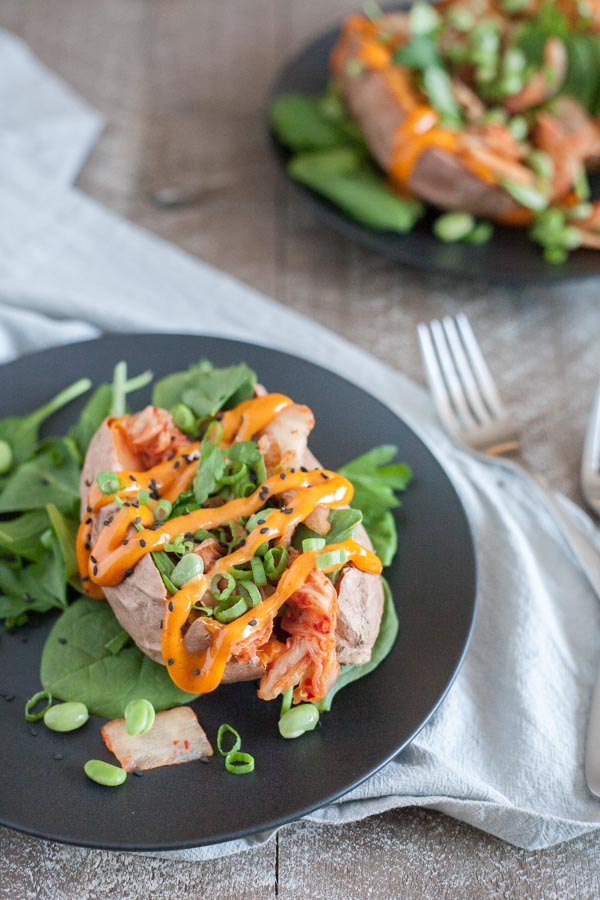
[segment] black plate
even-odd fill
[[[529,240],[524,229],[496,226],[493,238],[483,247],[462,243],[445,244],[436,239],[431,230],[436,215],[432,210],[406,235],[372,230],[354,221],[328,200],[290,178],[291,183],[303,194],[318,215],[326,224],[346,237],[399,262],[421,269],[463,277],[483,279],[491,282],[516,284],[590,277],[600,273],[600,251],[579,250],[572,253],[564,264],[552,265],[545,262],[540,248]],[[317,94],[323,91],[330,77],[329,56],[339,34],[338,26],[309,44],[285,66],[273,87],[269,103],[279,94],[291,92]],[[272,142],[278,159],[285,170],[290,154],[272,135]],[[600,173],[589,178],[594,197],[600,197]]]
[[[242,777],[226,773],[221,759],[154,770],[139,778],[130,776],[124,786],[110,791],[88,781],[81,768],[88,758],[112,759],[99,738],[100,719],[92,717],[82,730],[69,735],[55,734],[39,723],[32,727],[23,718],[23,704],[39,687],[39,656],[52,621],[46,617],[12,634],[0,633],[0,691],[16,697],[11,703],[0,697],[0,823],[44,838],[100,848],[136,850],[175,849],[232,839],[287,822],[336,799],[383,766],[415,736],[443,698],[457,671],[466,648],[474,614],[475,566],[470,532],[458,497],[437,461],[406,424],[362,390],[310,363],[270,349],[216,338],[142,335],[116,336],[41,352],[1,367],[0,416],[34,408],[55,392],[85,374],[95,381],[110,380],[115,361],[126,359],[132,374],[150,366],[159,377],[206,356],[220,366],[244,360],[258,372],[263,383],[311,405],[317,420],[311,447],[324,464],[334,468],[379,442],[395,443],[416,474],[398,518],[401,550],[388,573],[401,623],[397,646],[377,671],[341,692],[318,730],[292,742],[277,737],[278,703],[259,702],[252,683],[225,686],[193,704],[214,746],[217,727],[227,721],[240,731],[246,749],[256,757],[256,772]],[[77,415],[81,402],[54,418],[52,432],[62,434]],[[136,406],[149,399],[140,392]]]

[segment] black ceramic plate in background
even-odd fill
[[[572,253],[564,264],[554,265],[545,262],[540,247],[532,243],[524,229],[495,226],[494,236],[487,244],[480,246],[463,243],[444,244],[433,236],[432,224],[439,212],[431,211],[406,235],[372,230],[352,220],[335,205],[303,185],[290,179],[325,223],[344,236],[392,259],[424,270],[501,283],[521,284],[564,279],[589,277],[600,274],[600,252],[592,250],[579,250]],[[329,62],[330,53],[339,35],[339,27],[328,32],[308,45],[286,65],[276,81],[269,99],[269,107],[275,97],[283,93],[296,92],[316,95],[324,90],[330,77]],[[284,169],[291,154],[272,136],[273,144],[278,159]],[[589,177],[594,197],[600,197],[600,174]]]
[[[278,704],[259,701],[252,683],[227,685],[193,704],[214,747],[217,727],[226,721],[240,731],[244,749],[256,756],[256,772],[245,777],[227,774],[221,758],[154,770],[113,790],[96,785],[85,778],[81,765],[89,758],[113,759],[100,739],[101,720],[94,717],[78,732],[63,736],[23,720],[24,701],[39,689],[39,656],[54,617],[42,617],[13,633],[0,633],[0,823],[44,838],[95,847],[128,850],[176,849],[231,839],[282,824],[334,800],[384,765],[415,736],[445,695],[462,660],[472,624],[475,599],[475,565],[469,529],[457,495],[437,461],[407,425],[367,393],[315,365],[273,350],[215,338],[150,335],[116,336],[41,352],[1,367],[0,416],[29,411],[84,374],[96,381],[110,380],[115,362],[126,359],[131,375],[150,366],[159,377],[205,357],[222,366],[245,360],[265,384],[312,406],[317,422],[310,445],[324,465],[334,468],[381,442],[397,443],[400,458],[409,462],[416,475],[397,517],[401,546],[388,575],[400,620],[399,637],[391,654],[375,672],[340,692],[317,731],[288,742],[277,735]],[[55,417],[49,431],[60,435],[73,423],[83,403],[82,399]],[[149,389],[134,398],[136,409],[149,400]]]

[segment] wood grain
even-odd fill
[[[356,5],[346,0],[135,0],[2,0],[0,25],[21,34],[43,61],[66,78],[107,120],[106,128],[79,180],[80,188],[114,210],[328,326],[418,380],[423,380],[414,332],[417,321],[467,310],[506,400],[517,413],[524,429],[526,456],[558,486],[577,498],[577,471],[585,418],[599,373],[600,315],[596,282],[515,291],[430,276],[397,266],[327,231],[284,182],[269,149],[265,127],[266,97],[278,68],[301,45]],[[187,863],[64,847],[0,829],[0,898],[27,898],[165,897],[260,898],[449,897],[592,898],[600,895],[598,839],[588,836],[542,852],[523,852],[436,813],[408,809],[339,828],[300,823],[282,829],[277,841],[243,856],[202,863]],[[206,190],[202,201],[188,207],[160,211],[150,198],[157,189],[171,187]]]

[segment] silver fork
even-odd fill
[[[586,433],[582,457],[580,479],[583,494],[588,505],[600,517],[600,386],[599,384]],[[585,760],[585,775],[588,786],[595,796],[600,797],[600,672],[599,670],[592,696],[586,743]]]
[[[423,362],[437,414],[446,430],[456,441],[482,456],[493,455],[496,464],[512,471],[523,470],[533,476],[532,483],[539,497],[553,517],[580,568],[596,593],[600,598],[600,555],[580,530],[543,480],[520,463],[498,456],[516,450],[520,447],[519,429],[503,404],[493,379],[468,320],[464,314],[459,314],[456,318],[446,317],[442,320],[434,320],[428,326],[424,323],[419,324],[418,332]]]

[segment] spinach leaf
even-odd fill
[[[196,502],[200,506],[207,500],[210,494],[215,492],[218,486],[218,480],[223,473],[225,467],[224,454],[220,448],[206,439],[202,445],[201,453],[193,483],[193,489]]]
[[[25,513],[13,519],[0,521],[0,553],[24,558],[31,561],[39,560],[45,551],[40,540],[42,535],[50,525],[47,513],[44,509],[38,510],[37,509]]]
[[[78,590],[81,590],[76,550],[76,541],[79,524],[77,520],[65,516],[50,502],[46,507],[48,516],[62,554],[65,576],[68,582]]]
[[[153,395],[153,404],[166,409],[171,409],[180,402],[190,407],[197,417],[202,419],[212,416],[220,410],[231,407],[253,396],[256,375],[245,363],[224,368],[215,368],[208,361],[203,360],[186,371],[170,375],[155,384]]]
[[[298,550],[302,550],[302,541],[306,539],[311,539],[323,537],[328,544],[338,543],[350,538],[362,520],[362,514],[359,509],[334,509],[329,512],[329,522],[331,526],[331,530],[324,536],[320,535],[309,528],[304,524],[300,524],[296,529],[293,536],[292,543],[293,547]]]
[[[83,459],[92,438],[104,420],[110,413],[112,402],[112,386],[107,384],[101,384],[94,392],[84,407],[76,424],[71,428],[70,433],[76,444]]]
[[[390,588],[386,580],[382,578],[384,590],[384,608],[379,633],[373,648],[371,658],[368,662],[358,665],[349,665],[341,666],[341,670],[337,680],[326,696],[316,704],[321,712],[326,712],[330,711],[333,700],[338,691],[373,671],[387,656],[391,650],[396,639],[399,627],[399,623]]]
[[[21,565],[17,562],[0,561],[0,590],[4,596],[0,596],[0,618],[12,618],[34,612],[46,612],[54,608],[66,608],[66,584],[62,554],[56,538],[52,533],[48,542],[49,547],[45,549],[39,559],[31,564]]]
[[[302,94],[283,94],[276,98],[271,108],[271,125],[279,141],[294,151],[319,150],[337,147],[348,142],[348,135],[337,123],[327,118],[317,98],[312,98]]]
[[[153,662],[135,646],[125,646],[115,654],[106,646],[116,647],[111,642],[121,636],[122,628],[107,604],[81,597],[65,611],[53,626],[43,650],[41,664],[41,681],[45,689],[61,700],[75,700],[83,702],[93,714],[110,718],[121,717],[128,702],[133,699],[148,699],[158,711],[188,702],[196,696],[178,689],[171,680],[165,667]]]
[[[50,502],[63,512],[70,510],[78,500],[80,471],[79,454],[74,442],[68,438],[51,438],[44,442],[36,456],[19,466],[9,477],[0,494],[0,513],[40,509]]]
[[[390,510],[400,505],[395,492],[404,490],[413,476],[409,467],[402,463],[390,464],[398,449],[392,445],[381,445],[364,454],[342,467],[339,471],[352,482],[355,490],[351,508],[361,509],[363,516],[363,523],[370,537],[376,552],[385,567],[390,564],[397,549],[397,536],[395,524]]]
[[[62,391],[48,402],[33,412],[23,416],[12,416],[0,420],[0,440],[6,441],[10,445],[13,457],[12,461],[13,467],[31,458],[37,449],[40,427],[51,415],[87,391],[91,386],[90,379],[82,378]]]

